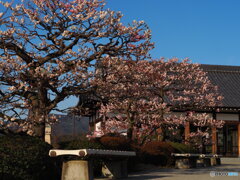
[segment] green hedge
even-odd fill
[[[66,141],[59,143],[60,149],[104,149],[104,147],[100,144],[98,140],[94,139],[89,140],[89,139],[82,137],[80,138],[75,140],[67,141]]]
[[[49,157],[48,153],[51,148],[51,146],[38,138],[27,136],[0,136],[0,180],[40,180],[44,179],[51,180],[55,180],[60,179],[59,166],[58,168],[56,164],[56,160]]]

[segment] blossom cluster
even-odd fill
[[[101,61],[96,72],[95,78],[90,83],[97,88],[97,94],[105,100],[100,109],[100,118],[104,124],[102,129],[104,133],[122,131],[127,129],[132,134],[128,134],[129,137],[139,139],[145,139],[154,133],[159,129],[162,131],[167,128],[173,132],[179,128],[184,126],[186,121],[194,125],[200,127],[211,126],[218,127],[222,127],[224,121],[217,121],[213,119],[206,113],[195,113],[194,110],[201,109],[206,107],[213,108],[220,105],[222,97],[218,92],[216,86],[212,85],[206,74],[198,64],[193,64],[188,60],[179,61],[178,59],[147,61],[125,61],[121,59],[108,57]],[[178,116],[171,112],[175,110],[185,111],[185,115]]]
[[[107,57],[118,57],[139,60],[149,57],[148,51],[154,47],[150,41],[151,37],[151,32],[145,23],[135,21],[129,25],[123,25],[121,22],[122,14],[105,8],[105,1],[101,0],[27,0],[22,2],[11,3],[0,1],[5,8],[0,14],[0,84],[1,88],[0,93],[0,121],[9,121],[6,123],[2,123],[0,129],[8,126],[12,123],[11,118],[16,118],[15,122],[25,119],[28,124],[33,124],[37,125],[49,121],[48,115],[52,110],[56,110],[60,111],[58,104],[70,96],[78,96],[92,90],[89,86],[89,79],[93,78],[96,62]],[[134,47],[129,47],[129,44],[134,44]]]

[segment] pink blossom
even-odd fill
[[[136,45],[129,43],[128,42],[128,47],[135,48],[136,48]]]
[[[178,134],[173,131],[187,122],[190,122],[198,127],[212,126],[221,127],[224,123],[221,121],[215,121],[205,113],[199,114],[190,110],[184,115],[178,116],[171,112],[171,108],[189,106],[199,108],[210,106],[214,106],[220,102],[221,97],[209,80],[205,73],[199,67],[199,65],[189,63],[188,59],[180,62],[177,58],[166,61],[162,59],[157,61],[124,61],[107,57],[101,62],[102,68],[97,71],[95,78],[91,82],[93,86],[98,86],[97,93],[103,98],[107,99],[108,103],[101,106],[100,113],[100,117],[104,125],[102,129],[104,133],[111,132],[121,132],[130,128],[134,129],[131,137],[140,140],[145,136],[149,136],[159,128],[166,127],[170,129],[174,136]],[[206,136],[206,132],[195,134]],[[106,73],[103,80],[102,72]],[[192,133],[191,137],[195,135]]]
[[[105,1],[91,0],[74,0],[70,1],[60,0],[30,0],[25,3],[22,1],[16,2],[16,7],[11,7],[11,3],[7,2],[0,2],[6,8],[1,10],[8,13],[0,13],[1,28],[0,32],[1,42],[0,47],[1,53],[0,70],[1,82],[5,87],[1,89],[0,101],[1,113],[0,119],[1,125],[1,129],[14,127],[15,131],[24,131],[36,136],[34,126],[36,125],[55,122],[56,118],[49,118],[48,115],[54,110],[64,112],[66,111],[59,108],[59,104],[67,98],[73,96],[78,96],[93,90],[89,83],[95,76],[93,69],[97,66],[95,62],[113,55],[124,59],[143,60],[149,56],[149,50],[153,48],[153,44],[150,42],[151,36],[150,31],[146,25],[137,22],[132,25],[123,26],[121,22],[122,14],[105,8]],[[144,34],[146,38],[136,46],[133,41],[128,49],[126,47],[129,42],[129,37],[136,35]],[[122,88],[125,89],[125,94],[128,90],[122,83]],[[86,108],[84,112],[82,109],[80,114],[89,110]],[[75,108],[67,107],[71,110]],[[12,121],[13,116],[16,120]],[[113,77],[107,77],[109,80]],[[128,67],[124,67],[126,71]]]

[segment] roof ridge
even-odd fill
[[[224,65],[210,64],[199,64],[202,66],[208,67],[206,66],[213,67],[222,67],[220,68],[225,67],[229,67],[236,68],[240,68],[239,64],[238,66],[232,65]]]
[[[204,71],[209,72],[213,72],[228,73],[232,73],[237,74],[235,73],[240,73],[240,66],[236,66],[224,65],[214,65],[204,64],[200,64],[200,66]]]
[[[206,69],[207,72],[217,72],[230,73],[240,73],[240,70],[223,70],[219,69],[211,70]]]

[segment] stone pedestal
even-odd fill
[[[196,166],[196,158],[177,158],[175,162],[175,167],[181,169],[195,168]]]
[[[114,178],[115,179],[124,178],[128,177],[127,168],[127,160],[124,160],[120,161],[105,161],[103,166],[102,169],[102,173],[104,177]]]
[[[93,171],[91,163],[91,161],[77,160],[73,160],[71,161],[67,161],[63,163],[62,172],[62,176],[61,180],[93,180]]]

